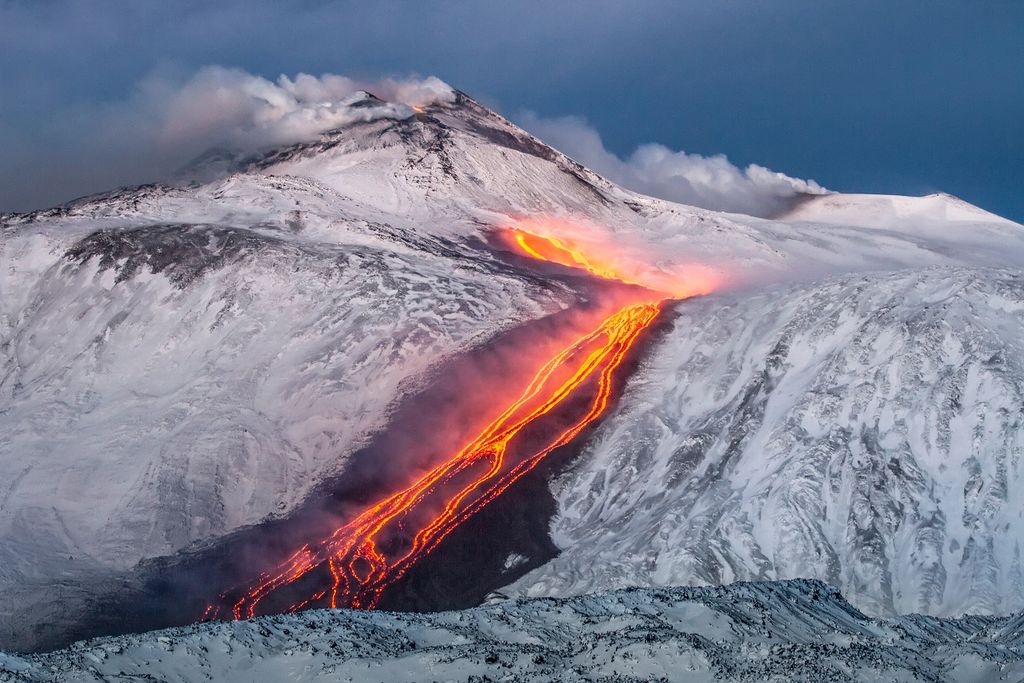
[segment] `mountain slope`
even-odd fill
[[[563,554],[520,581],[516,588],[530,595],[579,593],[625,586],[815,577],[840,588],[854,604],[872,613],[1002,613],[1024,609],[1021,539],[1024,535],[1024,335],[1019,324],[1024,311],[1024,279],[1019,271],[938,268],[841,278],[760,293],[716,295],[678,304],[672,327],[634,378],[617,412],[609,417],[570,471],[555,483],[560,508],[551,531]]]
[[[91,582],[91,575],[126,569],[143,558],[160,556],[294,509],[318,483],[342,470],[347,456],[383,425],[395,399],[415,386],[435,364],[519,322],[561,308],[569,299],[563,287],[516,274],[477,248],[339,214],[325,234],[234,217],[231,223],[182,223],[179,218],[197,218],[203,208],[170,212],[174,223],[118,216],[5,228],[0,249],[3,277],[0,322],[0,462],[0,582],[4,593],[2,627],[8,642],[31,643],[24,619],[45,621],[68,604],[54,596],[54,580]],[[292,205],[316,206],[308,188],[288,182],[270,198]],[[258,177],[241,192],[251,202],[273,181]],[[262,212],[260,219],[289,221],[289,213]]]

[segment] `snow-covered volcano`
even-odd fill
[[[853,603],[871,611],[1000,612],[1024,605],[1022,466],[1024,228],[945,195],[910,197],[829,195],[794,198],[792,212],[771,220],[708,211],[641,196],[613,185],[462,94],[416,111],[362,99],[380,110],[309,142],[192,170],[207,182],[122,190],[46,211],[0,217],[0,594],[0,646],[32,647],[36,626],[58,619],[68,600],[87,600],[87,578],[127,570],[144,558],[170,555],[272,516],[286,516],[324,479],[344,472],[347,460],[438,364],[482,344],[499,332],[572,305],[586,288],[495,253],[493,231],[525,220],[580,243],[596,244],[662,278],[713,273],[716,294],[676,305],[673,327],[651,351],[623,403],[556,486],[559,507],[552,526],[561,557],[515,584],[516,591],[555,595],[640,583],[703,583],[749,578],[816,577],[839,585]]]

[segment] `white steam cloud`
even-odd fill
[[[771,216],[787,208],[795,198],[802,194],[823,194],[828,192],[814,181],[793,178],[754,163],[742,169],[734,165],[723,155],[705,156],[672,150],[662,144],[652,143],[639,146],[626,160],[607,150],[599,133],[585,120],[579,117],[541,118],[529,111],[518,117],[518,123],[529,131],[584,165],[625,187],[648,195],[704,208],[763,216]]]
[[[453,100],[455,94],[448,85],[433,77],[422,80],[387,80],[368,83],[333,74],[316,75],[300,74],[293,79],[283,75],[275,82],[238,70],[219,67],[208,67],[201,70],[181,88],[169,93],[164,104],[165,118],[159,122],[159,143],[166,146],[219,144],[242,150],[252,150],[311,139],[321,133],[350,123],[385,118],[404,119],[414,114],[412,107]],[[368,102],[363,94],[366,90],[386,101],[379,103]]]

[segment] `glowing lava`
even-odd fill
[[[203,618],[251,618],[260,613],[297,610],[315,606],[375,608],[384,591],[433,550],[460,525],[538,465],[550,452],[569,443],[607,409],[616,373],[639,336],[655,321],[662,307],[658,296],[650,293],[648,298],[623,307],[564,347],[540,367],[520,395],[457,452],[405,488],[377,502],[321,540],[304,545],[274,569],[267,571],[249,586],[223,594],[220,601],[208,607]],[[580,267],[600,277],[622,281],[614,272],[588,261],[583,254],[562,243],[519,231],[512,237],[524,252],[537,258]],[[305,595],[289,605],[274,594]]]
[[[602,279],[614,280],[626,284],[644,286],[640,283],[632,281],[625,275],[616,271],[612,265],[589,259],[577,248],[557,238],[540,236],[520,229],[515,229],[511,232],[516,244],[524,253],[536,259],[552,262],[571,267],[581,268]]]
[[[505,243],[530,257],[586,271],[597,277],[662,293],[668,298],[683,299],[712,292],[722,287],[725,274],[704,264],[679,262],[663,259],[648,246],[640,244],[628,236],[618,236],[564,220],[531,218],[522,220],[502,233],[501,237]]]

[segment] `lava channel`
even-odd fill
[[[427,555],[434,551],[453,530],[495,499],[557,448],[566,445],[603,414],[610,401],[615,374],[639,337],[658,317],[664,299],[648,291],[648,298],[628,303],[564,347],[540,367],[519,396],[457,452],[407,487],[373,504],[324,538],[303,545],[287,559],[246,586],[227,591],[207,607],[202,619],[247,619],[261,614],[289,612],[315,607],[372,609],[380,602],[384,591]],[[583,256],[549,239],[520,233],[510,235],[523,253],[536,258],[585,268],[597,276],[629,282],[606,270],[588,266]]]

